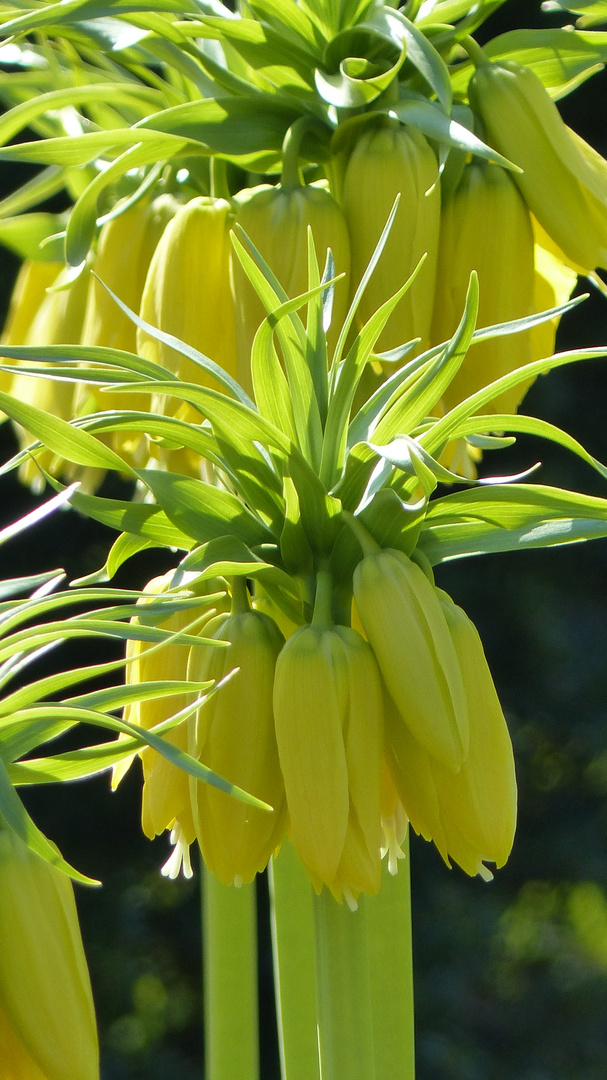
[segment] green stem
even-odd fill
[[[410,882],[408,840],[401,845],[407,856],[398,865],[398,873],[392,877],[384,864],[380,890],[376,896],[367,898],[366,913],[370,968],[370,979],[376,1071],[376,1080],[414,1080],[415,1072],[414,1043],[414,1007],[411,927]]]
[[[347,510],[341,510],[341,517],[344,522],[352,531],[358,540],[363,552],[364,557],[376,554],[381,550],[380,546],[375,540],[360,520]]]
[[[205,1080],[259,1080],[257,950],[255,883],[241,887],[225,886],[205,868],[203,874],[202,900],[205,1048]]]
[[[227,165],[226,161],[215,156],[212,156],[210,166],[210,192],[213,197],[218,198],[222,198],[229,202],[231,196],[227,179]]]
[[[231,583],[232,598],[231,611],[231,615],[235,615],[242,614],[250,610],[250,605],[245,576],[237,575],[232,578]]]
[[[308,117],[300,117],[288,129],[282,144],[283,164],[281,182],[282,188],[293,187],[301,187],[302,183],[299,168],[299,155],[300,145],[305,131],[309,125]]]
[[[461,45],[465,50],[476,68],[490,64],[491,60],[474,38],[467,34],[460,42]]]
[[[315,943],[311,884],[293,847],[288,841],[284,841],[278,856],[272,859],[269,867],[273,956],[282,1080],[319,1080],[319,1072],[314,951]]]
[[[316,576],[316,591],[314,603],[314,610],[311,625],[323,629],[327,629],[333,627],[333,621],[331,608],[332,602],[332,594],[333,588],[332,577],[329,571],[325,570],[319,570]]]
[[[352,911],[344,904],[338,904],[325,887],[315,902],[318,1028],[322,1080],[376,1080],[374,1056],[373,1017],[371,1005],[370,978],[366,915],[366,897],[360,896],[358,911]]]

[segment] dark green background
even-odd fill
[[[490,885],[444,867],[434,848],[413,837],[412,860],[419,1080],[605,1080],[607,1060],[607,540],[544,552],[527,552],[452,563],[439,571],[438,582],[464,607],[479,627],[515,743],[520,789],[519,829],[512,858]],[[202,1075],[201,1059],[198,890],[196,882],[167,882],[157,873],[168,852],[164,839],[151,844],[138,831],[140,777],[136,766],[117,793],[110,794],[108,780],[28,791],[26,801],[41,826],[80,869],[103,880],[103,889],[77,891],[97,1004],[103,1051],[103,1080],[189,1080]],[[603,462],[607,461],[607,361],[591,361],[537,380],[522,408],[566,428]],[[113,537],[108,530],[65,512],[3,549],[3,576],[61,566],[73,577],[101,566]],[[606,482],[569,455],[523,437],[514,449],[494,457],[490,471],[510,473],[541,460],[543,464],[535,479],[606,496]],[[607,155],[607,80],[603,72],[561,104],[567,122]],[[563,320],[558,343],[561,348],[607,344],[607,301],[594,293],[580,309]],[[262,948],[260,972],[263,1033],[262,1080],[277,1078],[270,962],[267,944]],[[560,25],[563,19],[541,13],[540,3],[509,1],[487,24],[481,39],[514,27]],[[37,502],[9,476],[1,480],[2,523],[22,514]],[[168,554],[156,552],[135,559],[119,582],[139,586],[171,563]],[[6,253],[0,266],[3,294],[7,296],[16,265]],[[23,178],[15,166],[3,166],[2,189],[11,191]],[[14,449],[8,426],[0,431],[3,460]],[[262,928],[266,935],[265,883],[260,886]],[[74,650],[66,663],[89,660],[84,651]]]

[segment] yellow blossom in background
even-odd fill
[[[243,190],[235,199],[236,215],[235,219],[261,254],[289,297],[294,297],[308,290],[307,253],[307,229],[312,228],[317,259],[321,275],[324,268],[328,247],[332,251],[336,274],[346,274],[345,279],[335,283],[331,328],[328,333],[328,348],[335,344],[348,307],[348,288],[350,265],[350,242],[342,210],[324,187],[312,185],[262,186]],[[254,337],[267,312],[234,253],[231,259],[231,278],[235,309],[238,364],[238,379],[247,390],[251,391],[250,357]]]
[[[352,294],[360,282],[387,221],[396,197],[400,193],[400,201],[391,231],[375,271],[364,293],[358,311],[359,325],[363,325],[379,307],[400,289],[425,254],[426,260],[414,283],[400,300],[380,336],[375,348],[377,352],[388,351],[416,338],[421,338],[419,351],[428,347],[435,285],[440,221],[440,190],[436,155],[424,135],[413,127],[393,123],[384,127],[373,127],[364,132],[355,143],[346,165],[341,199],[350,237],[352,268]]]

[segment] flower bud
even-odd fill
[[[96,276],[91,281],[80,342],[87,346],[99,346],[137,353],[136,325],[117,305],[104,286],[108,288],[134,312],[139,311],[143,289],[151,258],[166,225],[179,206],[171,196],[161,196],[152,202],[141,200],[122,214],[106,222],[101,228],[94,267]],[[149,411],[151,394],[123,394],[112,390],[99,393],[96,387],[81,385],[76,394],[76,407],[87,411],[123,409]],[[110,434],[111,444],[117,452],[132,456],[144,438],[140,433],[129,434],[121,431]]]
[[[274,812],[268,812],[245,803],[207,783],[190,778],[190,789],[196,833],[206,865],[226,885],[248,883],[264,868],[281,841],[285,828],[284,788],[278,761],[272,701],[272,693],[276,660],[284,640],[274,621],[259,612],[245,610],[215,618],[206,630],[208,636],[230,643],[228,648],[201,647],[191,654],[188,675],[195,680],[221,680],[232,671],[237,671],[197,712],[194,737],[190,745],[190,753],[223,778],[270,805]]]
[[[39,1080],[99,1080],[97,1031],[89,976],[82,944],[71,882],[64,874],[35,854],[10,829],[0,829],[0,1046],[7,1051],[2,1057],[2,1076]]]
[[[466,757],[468,746],[468,716],[460,668],[451,636],[435,590],[420,567],[398,550],[388,549],[362,558],[354,573],[354,599],[365,634],[375,654],[382,676],[405,725],[430,755],[453,772],[458,772]]]
[[[262,186],[241,192],[236,198],[236,219],[275,275],[289,297],[293,298],[308,290],[307,227],[312,229],[320,274],[324,268],[328,247],[332,251],[336,273],[350,274],[350,249],[347,229],[342,212],[329,192],[318,186]],[[232,284],[236,313],[236,327],[239,382],[251,390],[250,359],[254,336],[266,315],[266,311],[244,271],[236,255],[232,254],[231,264]],[[346,314],[348,305],[348,277],[335,285],[331,328],[328,335],[329,346],[335,343]],[[299,313],[305,320],[305,309]]]
[[[511,741],[478,633],[466,614],[439,590],[439,601],[449,628],[461,668],[468,708],[470,729],[468,755],[457,775],[432,758],[401,722],[393,703],[388,702],[386,708],[386,741],[393,778],[406,813],[415,831],[434,842],[448,866],[451,858],[471,876],[478,874],[488,880],[492,875],[484,864],[489,861],[500,867],[506,862],[512,846],[516,820],[516,782]]]
[[[57,291],[47,292],[29,327],[24,344],[37,347],[60,344],[77,344],[80,340],[83,317],[90,277],[86,268],[72,284]],[[63,420],[71,420],[74,414],[74,384],[66,381],[60,381],[19,373],[12,378],[11,395]],[[37,492],[44,486],[44,481],[35,462],[31,459],[23,463],[19,471],[19,479]],[[49,449],[40,453],[37,459],[43,467],[53,475],[59,475],[66,464]],[[21,425],[14,424],[21,449],[27,447],[33,439]],[[67,271],[62,270],[54,283],[58,286],[67,284]]]
[[[341,626],[327,628],[311,625],[298,629],[287,642],[277,661],[274,695],[277,740],[289,811],[291,838],[317,892],[325,882],[338,900],[377,891],[380,883],[381,812],[380,787],[383,725],[383,706],[380,674],[371,648],[355,630]]]
[[[195,198],[180,208],[166,227],[154,252],[146,279],[141,304],[141,317],[153,326],[176,337],[204,354],[231,374],[235,375],[234,316],[230,293],[228,268],[229,240],[228,228],[230,209],[228,201],[204,196]],[[137,346],[141,355],[165,367],[183,380],[217,388],[215,381],[193,362],[141,330],[137,330]],[[165,409],[200,421],[199,413],[190,407],[179,409],[179,403],[170,402]]]
[[[61,264],[54,262],[40,262],[26,259],[21,266],[11,295],[8,312],[1,338],[1,343],[7,346],[19,346],[25,343],[32,322],[46,295],[46,290],[54,283],[61,269]],[[10,393],[14,376],[0,368],[0,390]],[[7,362],[2,358],[0,364]],[[7,361],[14,366],[14,361]],[[5,414],[0,413],[0,419]]]
[[[440,217],[440,197],[437,159],[425,137],[414,128],[402,124],[368,129],[356,143],[347,164],[343,183],[342,202],[350,236],[352,268],[352,294],[357,287],[366,269],[388,219],[396,197],[400,193],[400,201],[390,233],[376,268],[364,292],[357,314],[359,325],[363,326],[379,307],[400,289],[426,252],[426,260],[414,283],[398,303],[377,342],[376,351],[387,351],[417,337],[421,338],[420,351],[428,346],[435,283]]]
[[[598,266],[607,267],[607,162],[566,126],[543,84],[532,70],[508,59],[497,63],[485,63],[475,71],[468,88],[470,103],[481,116],[491,145],[524,171],[514,177],[528,206],[543,227],[565,253],[580,269],[591,270]]]
[[[471,271],[477,271],[479,283],[479,309],[477,322],[478,328],[526,317],[534,312],[534,240],[529,212],[510,175],[499,165],[473,161],[465,167],[459,185],[442,208],[438,266],[431,339],[434,345],[449,339],[455,331],[463,313]],[[472,344],[453,380],[445,390],[442,401],[445,408],[450,409],[489,383],[533,359],[531,331],[526,331]],[[482,411],[515,412],[528,386],[528,381],[500,394]]]
[[[185,843],[190,844],[195,836],[190,804],[189,778],[185,772],[151,747],[147,747],[138,752],[142,762],[144,781],[142,797],[142,827],[144,834],[151,839],[168,829],[173,829],[178,825]],[[172,680],[181,681],[186,679],[190,645],[170,641],[158,647],[144,641],[128,639],[126,650],[126,683],[130,685],[158,680]],[[189,704],[189,694],[179,694],[133,702],[124,709],[124,720],[150,730],[183,709]],[[166,619],[158,621],[158,626],[167,631],[176,632],[189,629],[194,621],[199,624],[201,609],[196,608],[174,613]],[[144,587],[146,596],[137,602],[145,606],[170,588],[173,571],[153,579]],[[166,741],[184,751],[188,750],[188,727],[194,722],[190,718],[163,734]],[[132,761],[133,757],[115,767],[113,775],[113,788],[119,783]],[[206,586],[213,592],[215,583],[209,582]],[[137,623],[139,619],[133,618],[131,623]]]

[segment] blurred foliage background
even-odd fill
[[[607,541],[557,549],[477,558],[440,567],[438,581],[466,610],[480,631],[514,739],[520,789],[520,827],[511,860],[490,885],[444,867],[434,847],[412,838],[418,1080],[604,1080],[607,1051]],[[140,773],[136,765],[116,793],[110,793],[107,776],[85,784],[32,788],[25,798],[38,823],[79,869],[102,880],[102,888],[77,890],[102,1039],[103,1080],[191,1080],[202,1076],[199,880],[168,882],[158,872],[168,853],[164,838],[150,844],[139,831]],[[539,378],[522,408],[561,426],[607,463],[607,361],[592,361]],[[114,535],[69,510],[3,548],[3,576],[64,566],[70,580],[100,567]],[[491,472],[510,473],[542,460],[535,482],[555,483],[605,497],[604,480],[566,453],[522,437],[490,464]],[[607,74],[601,73],[560,104],[566,121],[606,156]],[[260,881],[262,1080],[278,1080],[265,881]],[[561,349],[607,344],[607,300],[594,291],[587,302],[563,320],[558,344]],[[558,25],[561,21],[527,0],[510,0],[486,22],[481,41],[514,27]],[[139,587],[171,564],[168,552],[145,552],[123,569],[117,584]],[[2,525],[24,513],[38,502],[10,476],[1,479]],[[0,297],[5,309],[17,265],[5,251],[0,262]],[[5,194],[27,178],[26,166],[2,165],[0,188]],[[6,424],[0,430],[2,461],[14,451],[12,433]],[[124,494],[118,481],[111,480],[103,493]],[[83,649],[69,663],[90,661]]]

